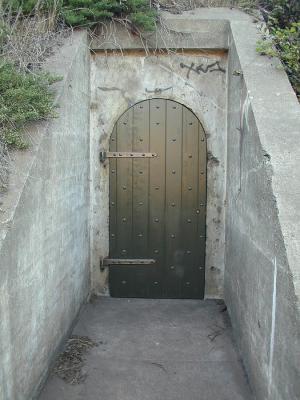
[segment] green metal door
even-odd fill
[[[174,101],[162,99],[152,99],[138,103],[126,111],[117,122],[111,136],[109,157],[110,181],[110,253],[108,262],[109,268],[109,285],[111,297],[172,298],[203,298],[205,277],[205,226],[206,204],[206,143],[204,131],[198,119],[189,109]]]

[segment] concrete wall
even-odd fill
[[[87,297],[89,288],[89,145],[89,58],[86,35],[78,32],[72,36],[56,53],[48,62],[47,68],[64,77],[63,81],[56,85],[59,117],[31,129],[29,139],[33,142],[29,151],[14,153],[9,191],[2,198],[0,259],[0,400],[19,400],[30,399],[34,397],[62,340],[68,332],[82,304]]]
[[[300,255],[299,240],[300,202],[299,182],[300,142],[300,106],[278,61],[256,55],[255,44],[260,35],[255,25],[231,21],[231,33],[229,37],[228,98],[228,130],[226,242],[225,295],[236,337],[250,381],[258,400],[295,400],[300,398],[300,366],[299,259]]]
[[[106,257],[108,253],[109,172],[107,167],[99,163],[99,150],[109,150],[109,139],[116,121],[132,105],[142,100],[153,98],[165,98],[174,100],[188,107],[196,114],[203,126],[207,137],[208,162],[207,169],[207,230],[206,253],[206,276],[205,297],[223,298],[224,250],[224,237],[225,233],[224,214],[225,186],[226,138],[226,79],[227,53],[223,51],[218,52],[190,51],[174,54],[155,54],[132,51],[122,53],[95,53],[92,58],[91,67],[91,174],[92,184],[91,188],[92,224],[91,236],[92,262],[92,287],[95,292],[102,294],[107,292],[106,273],[99,270],[99,257]],[[199,73],[180,67],[182,63],[189,66],[193,63],[197,66],[201,64],[205,67],[219,61],[222,71]],[[124,37],[128,38],[128,33],[124,32]]]

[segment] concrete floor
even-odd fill
[[[56,376],[50,376],[39,399],[44,400],[170,400],[248,400],[252,399],[249,387],[232,339],[232,332],[226,311],[214,301],[120,299],[100,298],[84,307],[73,334],[86,336],[99,343],[98,347],[92,348],[86,356],[84,370],[87,374],[86,382],[76,385],[67,384]]]

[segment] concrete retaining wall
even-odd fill
[[[65,43],[48,62],[47,68],[64,77],[63,81],[56,84],[59,118],[41,124],[30,131],[31,148],[27,152],[14,154],[9,191],[2,198],[0,257],[0,396],[1,400],[21,400],[33,398],[48,371],[49,365],[63,339],[68,332],[82,304],[87,297],[89,288],[89,145],[89,58],[86,35],[78,32],[69,39]]]
[[[278,61],[259,56],[255,51],[255,44],[260,35],[255,24],[245,24],[231,20],[231,33],[229,37],[228,100],[228,131],[226,239],[225,295],[236,337],[251,384],[258,400],[287,400],[300,398],[300,360],[299,263],[300,251],[299,247],[300,195],[299,190],[300,134],[300,107],[285,74]]]

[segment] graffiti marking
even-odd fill
[[[225,69],[223,69],[220,65],[219,61],[216,61],[216,62],[209,64],[206,66],[202,65],[204,64],[200,64],[197,66],[194,65],[196,64],[192,62],[190,66],[183,63],[180,63],[180,67],[183,68],[187,68],[187,79],[189,79],[190,75],[191,70],[192,71],[199,75],[202,73],[207,74],[205,73],[212,72],[216,72],[221,71],[219,72],[225,73]]]

